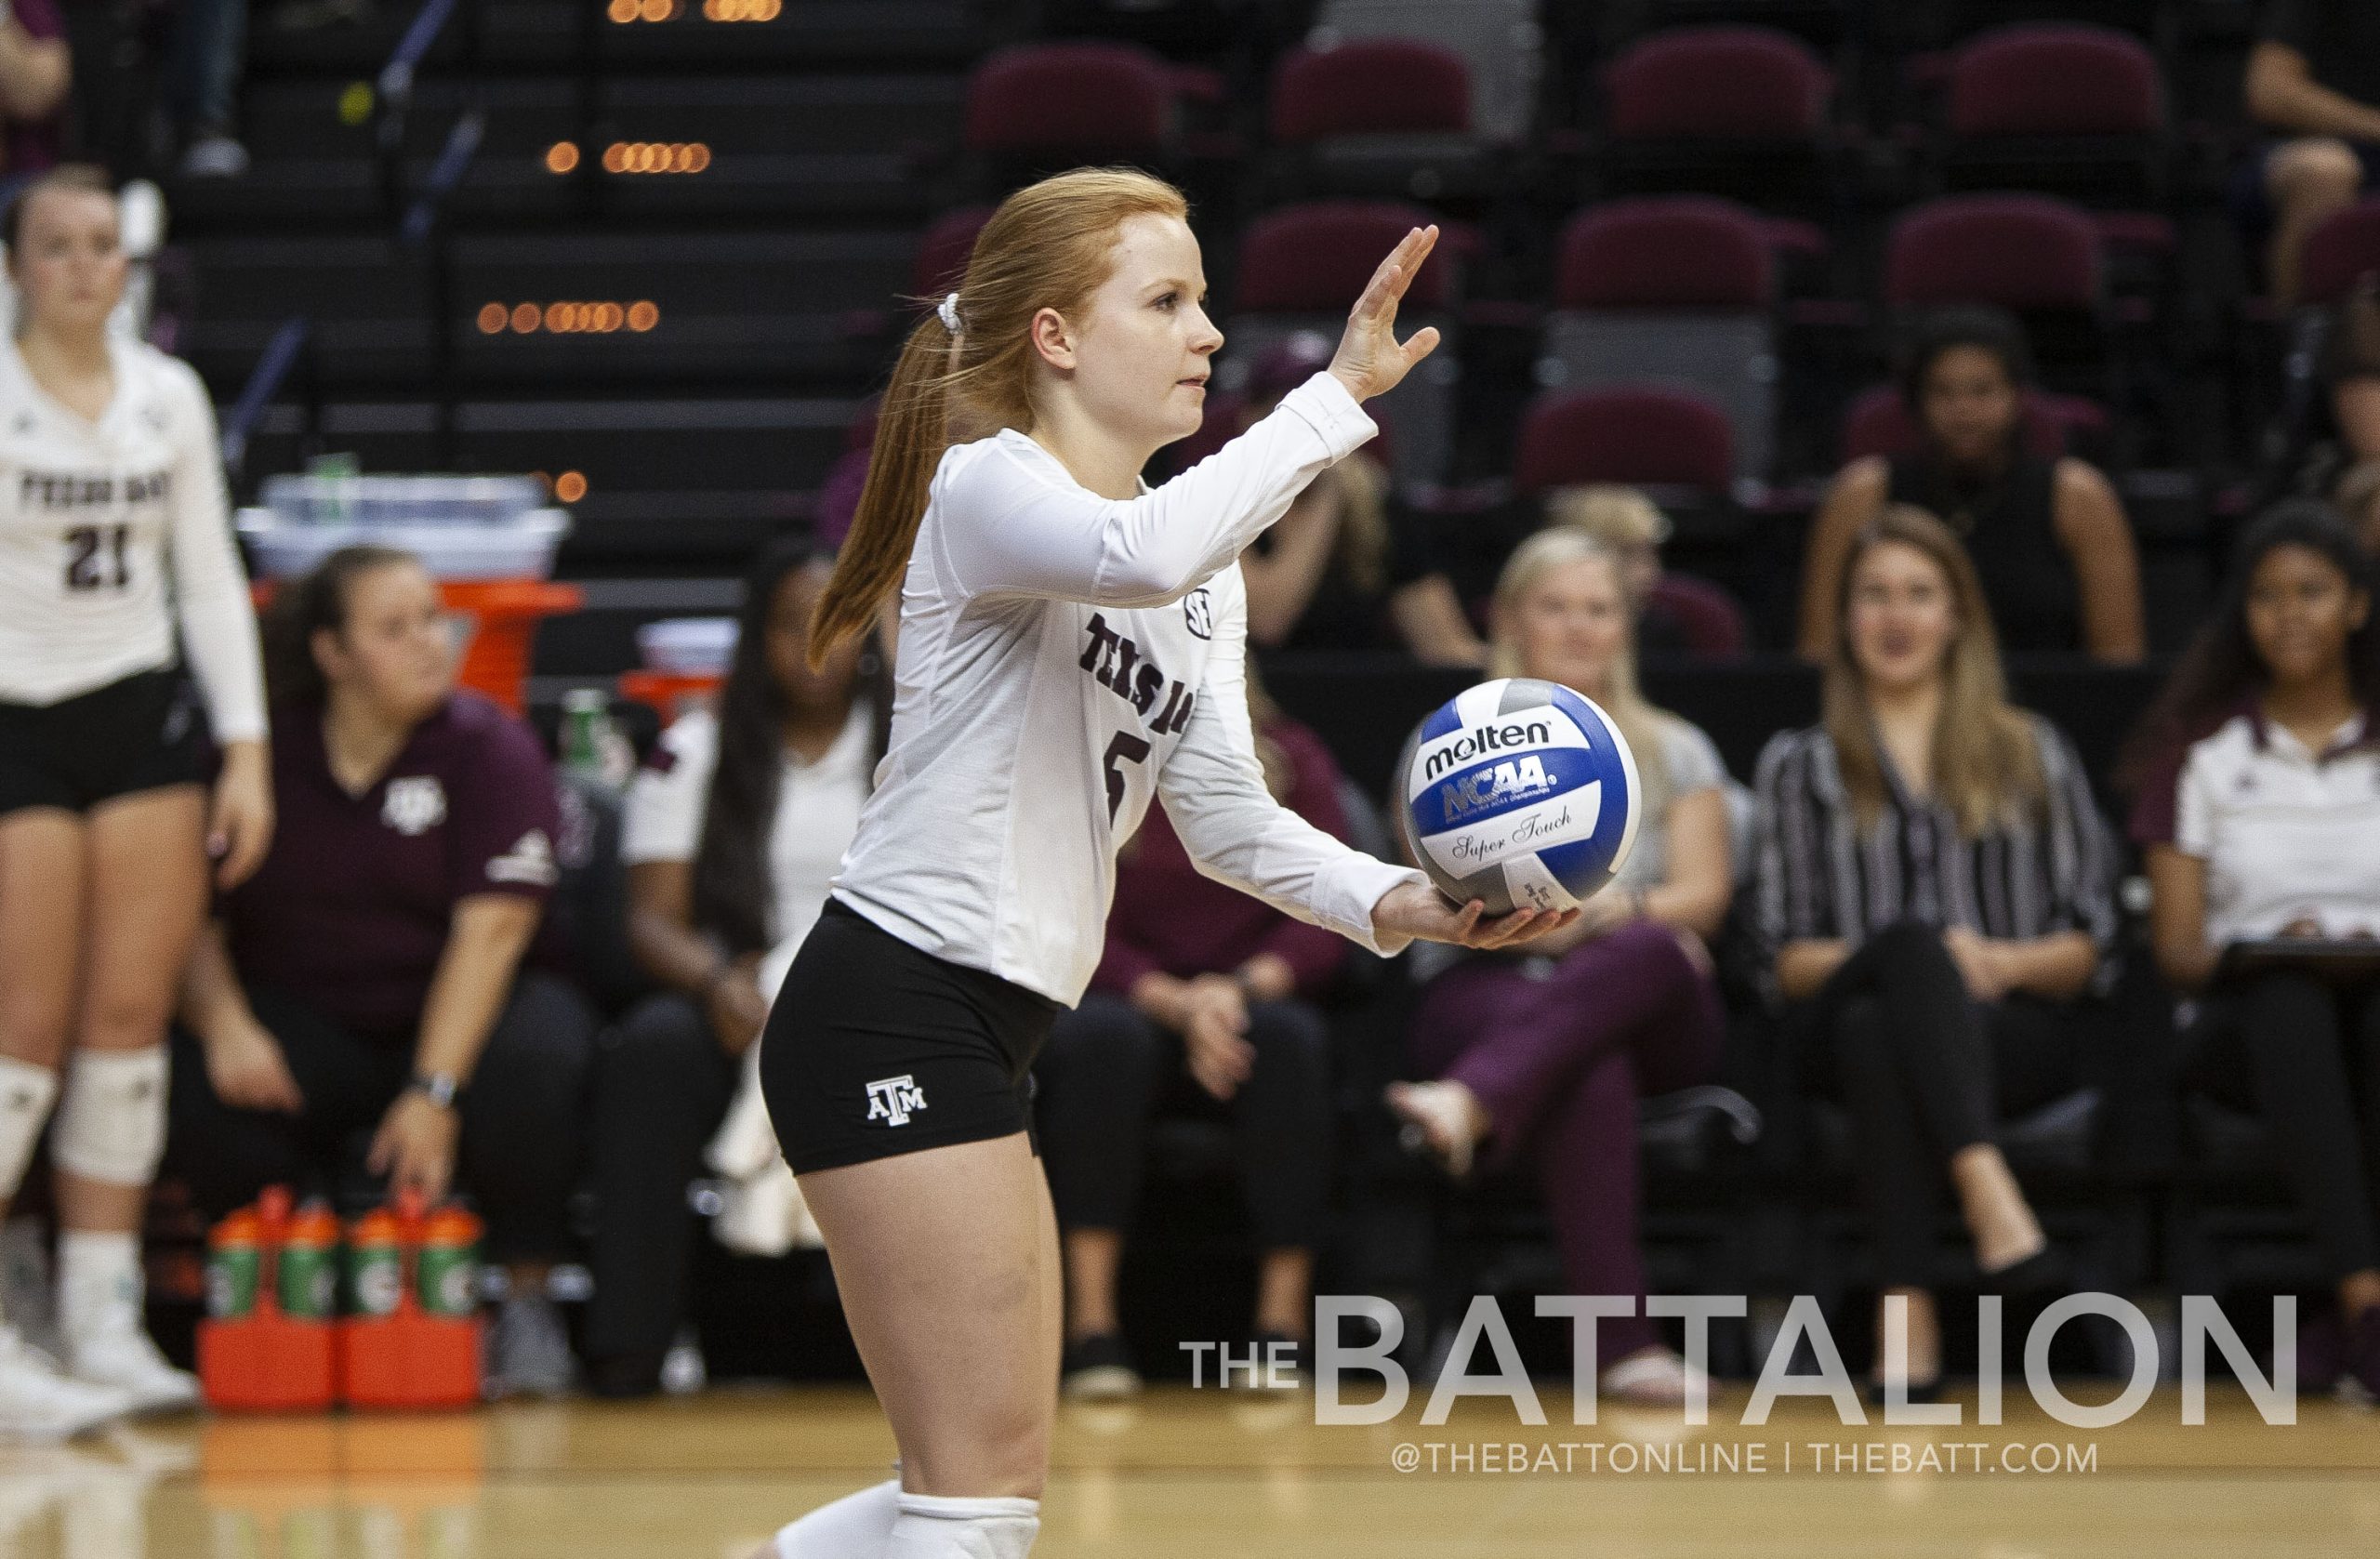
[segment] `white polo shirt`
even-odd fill
[[[2360,714],[2339,728],[2320,753],[2312,752],[2293,732],[2244,711],[2190,747],[2175,782],[2170,812],[2148,795],[2135,833],[2144,843],[2166,842],[2206,864],[2206,932],[2212,945],[2272,937],[2293,922],[2312,918],[2326,937],[2340,938],[2360,930],[2380,935],[2380,742],[2367,741],[2367,717]]]
[[[787,750],[781,773],[777,803],[767,836],[770,893],[766,926],[773,943],[798,942],[814,925],[828,894],[830,881],[853,834],[870,786],[874,729],[873,707],[856,699],[843,728],[816,761],[806,763]],[[628,790],[624,805],[621,857],[628,865],[651,862],[694,863],[697,853],[720,743],[717,717],[706,708],[684,714],[665,731]]]

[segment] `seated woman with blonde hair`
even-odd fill
[[[1630,608],[1618,561],[1597,543],[1569,529],[1547,529],[1527,539],[1506,565],[1495,600],[1492,672],[1561,682],[1608,710],[1636,754],[1645,816],[1620,876],[1589,902],[1578,924],[1532,943],[1525,954],[1466,957],[1428,984],[1409,1039],[1413,1060],[1438,1080],[1392,1085],[1388,1101],[1460,1178],[1484,1144],[1497,1166],[1527,1164],[1537,1177],[1554,1223],[1569,1292],[1643,1297],[1646,1284],[1637,1237],[1637,1101],[1708,1080],[1717,1064],[1724,1018],[1705,944],[1724,921],[1732,892],[1725,764],[1701,730],[1646,702],[1635,683]],[[1684,1401],[1689,1366],[1662,1343],[1651,1321],[1640,1315],[1602,1318],[1595,1336],[1602,1392],[1625,1400],[1661,1406]]]

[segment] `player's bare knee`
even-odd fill
[[[66,1006],[47,1001],[31,993],[19,993],[12,998],[8,993],[0,990],[0,1055],[54,1070],[64,1055],[72,1027],[70,1012]]]
[[[101,994],[87,998],[74,1024],[73,1036],[75,1050],[109,1052],[144,1050],[162,1043],[170,1014],[164,1005],[130,997],[116,997]]]

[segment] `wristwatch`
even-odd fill
[[[407,1089],[423,1094],[433,1103],[443,1108],[453,1108],[462,1090],[462,1084],[453,1073],[415,1074],[408,1081]]]

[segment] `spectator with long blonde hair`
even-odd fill
[[[1973,565],[1945,525],[1913,508],[1889,508],[1851,537],[1841,570],[1819,725],[1774,737],[1758,764],[1757,926],[1770,956],[1765,974],[1811,1085],[1843,1102],[1852,1116],[1880,1282],[1880,1378],[1924,1394],[1939,1378],[1939,1344],[1932,1295],[1939,1183],[1954,1186],[1984,1282],[2009,1290],[2053,1287],[2059,1275],[2047,1239],[1992,1136],[2003,1115],[2041,1105],[2077,1087],[2092,989],[2114,927],[2111,848],[2078,756],[2054,725],[2008,703],[1991,621]]]
[[[1705,945],[1725,919],[1732,890],[1725,766],[1708,736],[1686,721],[1647,703],[1636,685],[1628,599],[1619,561],[1585,535],[1552,528],[1527,539],[1505,566],[1495,599],[1492,672],[1559,682],[1597,702],[1620,728],[1636,757],[1644,817],[1620,877],[1588,902],[1578,924],[1531,944],[1525,957],[1475,956],[1460,961],[1428,986],[1411,1037],[1412,1060],[1436,1080],[1393,1086],[1388,1100],[1456,1174],[1466,1174],[1482,1145],[1495,1165],[1528,1168],[1554,1219],[1569,1292],[1643,1299],[1646,1279],[1637,1239],[1636,1106],[1641,1098],[1706,1080],[1716,1067],[1724,1021]],[[1601,1391],[1624,1399],[1666,1405],[1685,1399],[1688,1367],[1640,1315],[1601,1321],[1596,1340]]]

